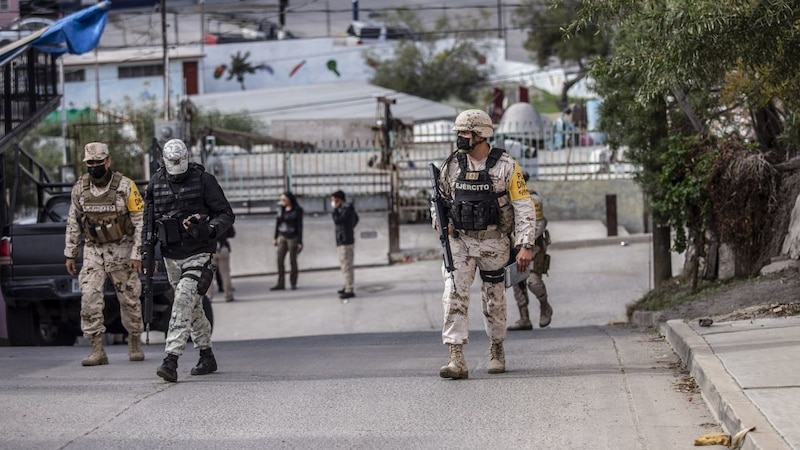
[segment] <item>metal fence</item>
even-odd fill
[[[384,210],[394,208],[410,220],[419,214],[427,214],[431,189],[428,166],[431,162],[439,166],[455,149],[455,135],[449,126],[414,136],[414,142],[395,147],[389,152],[378,146],[337,142],[319,143],[302,151],[278,149],[270,145],[256,146],[249,152],[235,147],[218,146],[205,162],[207,169],[217,177],[231,202],[251,212],[271,211],[282,191],[288,189],[304,199],[326,199],[335,189],[343,189],[351,196],[376,200],[367,204],[360,202],[360,209]],[[493,145],[506,148],[530,177],[530,181],[631,178],[636,168],[624,159],[623,151],[613,151],[602,144],[595,144],[586,133],[563,133],[559,137],[545,131],[531,134],[497,135]],[[552,146],[552,142],[563,142],[561,146]]]
[[[15,43],[2,48],[8,52],[0,64],[0,150],[4,149],[18,137],[24,135],[25,129],[35,124],[39,118],[51,112],[57,105],[61,98],[58,89],[58,72],[56,62],[56,57],[39,51],[25,44]]]

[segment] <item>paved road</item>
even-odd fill
[[[193,348],[180,360],[178,384],[165,383],[153,373],[163,355],[162,337],[153,332],[145,363],[128,362],[123,346],[109,346],[111,365],[85,369],[78,364],[87,351],[85,341],[72,348],[0,348],[0,449],[102,449],[157,448],[174,449],[351,448],[426,449],[430,448],[665,449],[686,449],[698,435],[719,429],[698,393],[678,391],[684,376],[677,370],[680,360],[661,337],[605,323],[623,318],[625,304],[647,289],[647,243],[554,250],[552,276],[548,279],[556,312],[552,328],[510,334],[506,343],[508,373],[490,376],[486,372],[489,343],[482,329],[479,303],[474,300],[470,315],[471,341],[464,351],[470,370],[470,380],[452,381],[439,379],[437,370],[448,358],[439,334],[441,282],[438,260],[357,269],[357,297],[344,304],[335,294],[341,280],[337,270],[303,272],[298,291],[265,292],[274,275],[237,277],[235,303],[216,303],[215,350],[221,367],[218,373],[204,377],[191,377],[188,372],[198,356]]]

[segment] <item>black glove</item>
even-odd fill
[[[208,222],[204,220],[200,220],[193,217],[189,219],[189,226],[186,232],[196,240],[203,241],[208,241],[211,235],[211,228]]]

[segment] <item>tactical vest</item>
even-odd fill
[[[501,219],[501,213],[498,199],[508,192],[495,192],[489,172],[497,163],[505,150],[498,148],[494,148],[490,151],[484,170],[470,171],[468,167],[467,154],[457,153],[456,156],[461,172],[455,182],[453,194],[453,204],[451,210],[451,217],[455,228],[460,230],[473,231],[486,230],[489,225],[500,225]]]
[[[154,178],[153,191],[155,219],[159,219],[163,217],[173,217],[177,219],[187,218],[191,214],[209,214],[204,202],[201,179],[202,172],[190,163],[186,178],[180,183],[171,184],[168,180],[166,171],[161,168]],[[173,187],[177,187],[176,191]]]
[[[120,241],[123,237],[133,235],[134,227],[127,210],[121,211],[117,210],[117,191],[123,177],[119,172],[115,172],[110,180],[108,190],[100,196],[92,196],[91,191],[91,182],[88,175],[84,175],[81,180],[82,185],[81,196],[83,200],[83,214],[81,218],[81,225],[87,240],[96,244],[112,243]]]

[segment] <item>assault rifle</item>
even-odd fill
[[[145,281],[143,285],[144,302],[143,311],[143,320],[145,324],[146,340],[146,345],[149,345],[149,335],[150,327],[153,317],[153,278],[156,270],[155,249],[157,238],[155,231],[154,205],[151,203],[145,205],[144,226],[142,244],[143,268],[145,275]]]
[[[431,200],[433,205],[436,217],[440,243],[443,248],[443,254],[444,266],[452,280],[454,276],[453,273],[455,270],[453,258],[448,235],[449,230],[448,201],[443,195],[439,185],[440,170],[432,162],[429,164],[433,193]]]

